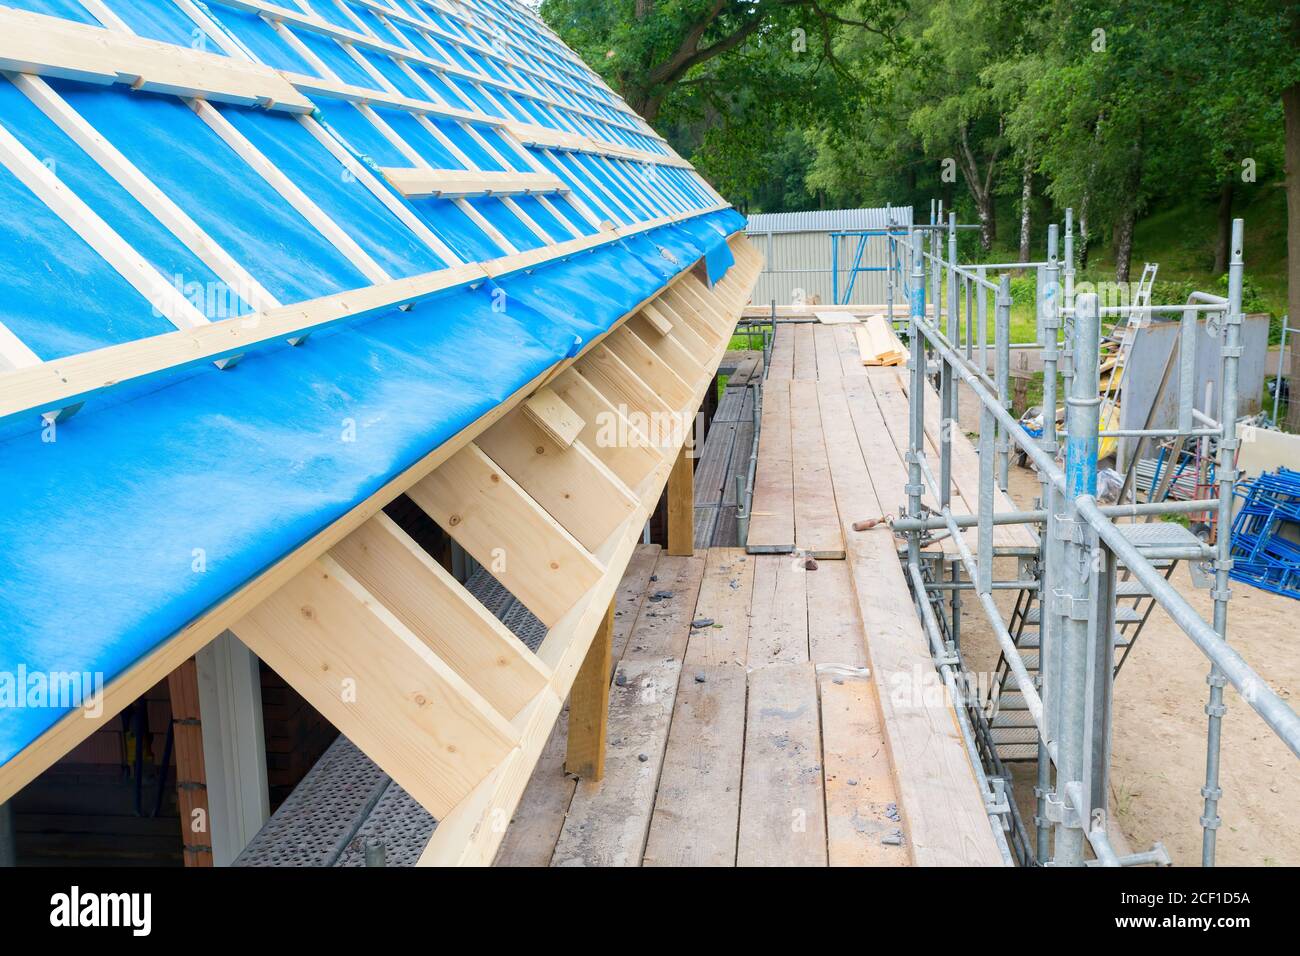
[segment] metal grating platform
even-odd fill
[[[414,867],[437,824],[433,817],[344,736],[340,735],[234,862],[234,866],[297,867],[364,867],[366,844],[375,840],[384,845],[387,866]],[[466,588],[534,653],[546,637],[546,626],[484,569],[477,568],[466,583]]]

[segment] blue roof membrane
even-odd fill
[[[163,317],[99,255],[6,169],[0,169],[0,289],[0,321],[44,361],[173,330],[173,326]],[[57,293],[58,321],[50,321],[55,289]]]
[[[252,12],[236,10],[222,5],[218,10],[212,11],[223,26],[255,57],[268,66],[309,76],[319,76],[318,72],[284,42],[271,25]]]
[[[93,16],[76,0],[5,0],[4,5],[17,9],[51,16],[96,26],[102,26],[99,20]]]
[[[403,110],[374,107],[376,114],[386,123],[414,150],[435,169],[464,169],[465,165],[441,142],[410,113]],[[404,162],[398,165],[409,166],[410,162]],[[432,122],[433,117],[422,117]]]
[[[307,300],[368,285],[369,281],[188,107],[175,97],[55,81],[51,82],[67,101],[275,296],[284,303]]]
[[[470,197],[466,201],[489,222],[494,226],[520,251],[526,251],[538,248],[546,244],[534,233],[498,197],[488,196],[486,197]]]
[[[690,265],[742,219],[724,212],[628,240],[502,279],[504,309],[496,286],[462,288],[398,312],[317,332],[299,349],[280,344],[253,352],[228,372],[207,365],[176,374],[118,404],[96,400],[62,426],[51,444],[34,430],[0,440],[0,673],[93,672],[109,682],[193,620],[333,523],[392,479],[663,287],[670,273]],[[61,719],[70,707],[0,707],[0,766]],[[649,251],[667,248],[679,265]]]
[[[367,89],[378,90],[382,87],[379,83],[331,37],[326,36],[307,28],[300,27],[288,29],[303,45],[344,82]],[[311,68],[310,75],[321,75],[319,68]],[[288,49],[288,43],[281,39],[281,45]]]
[[[192,48],[223,56],[227,55],[215,41],[171,0],[104,0],[106,6],[116,14],[133,30],[141,36]]]
[[[221,106],[220,110],[224,116],[346,232],[392,277],[400,278],[436,270],[445,265],[414,233],[397,219],[364,184],[353,175],[295,118],[284,114],[274,114],[262,109]]]
[[[252,309],[211,270],[53,122],[11,82],[0,77],[0,122],[66,185],[158,271],[159,286],[172,286],[187,296],[200,312],[214,320],[244,314]]]

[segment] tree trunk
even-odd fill
[[[1300,323],[1300,84],[1294,84],[1283,91],[1285,131],[1285,153],[1287,214],[1287,291],[1288,321],[1293,327]],[[1294,373],[1300,366],[1292,350],[1288,423],[1288,431],[1300,433],[1300,377]]]
[[[1231,239],[1232,216],[1234,193],[1234,180],[1230,176],[1220,187],[1217,215],[1217,231],[1214,257],[1213,274],[1217,276],[1224,274],[1228,267],[1229,246]]]
[[[1026,157],[1023,168],[1020,221],[1019,261],[1024,262],[1029,261],[1031,246],[1031,214],[1033,171],[1033,163],[1031,157]]]
[[[1117,283],[1124,284],[1129,282],[1134,228],[1136,219],[1136,204],[1130,202],[1125,207],[1116,225],[1115,236],[1115,278]]]
[[[993,242],[996,237],[996,223],[993,196],[989,193],[981,190],[975,196],[980,227],[980,242],[982,252],[987,253],[991,251]]]

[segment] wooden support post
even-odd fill
[[[201,736],[211,850],[211,866],[230,866],[269,818],[269,790],[258,657],[227,630],[194,656],[199,708],[202,715]]]
[[[185,867],[212,867],[213,861],[200,711],[197,668],[194,658],[189,658],[168,675],[168,682],[174,730],[174,744],[178,809],[182,831],[183,860]]]
[[[682,448],[670,474],[667,487],[668,541],[667,551],[670,555],[691,556],[694,552],[694,465],[693,450],[688,441]]]
[[[565,770],[587,781],[599,781],[603,778],[607,740],[607,731],[614,617],[616,602],[611,602],[604,619],[596,633],[571,689]]]

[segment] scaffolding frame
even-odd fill
[[[1228,296],[1195,293],[1185,305],[1141,305],[1145,311],[1181,314],[1180,381],[1189,381],[1195,350],[1189,346],[1200,315],[1217,316],[1221,366],[1217,421],[1195,407],[1191,388],[1180,389],[1176,427],[1133,434],[1100,429],[1099,353],[1101,317],[1127,315],[1134,306],[1102,307],[1095,293],[1075,294],[1072,211],[1066,211],[1064,268],[1058,256],[1059,226],[1049,226],[1045,263],[963,265],[958,261],[956,216],[933,206],[932,226],[912,229],[905,257],[909,266],[907,334],[910,352],[907,514],[892,523],[907,545],[900,549],[937,667],[952,698],[1003,856],[1025,865],[1116,866],[1169,863],[1162,846],[1120,858],[1107,833],[1118,574],[1131,575],[1209,660],[1202,855],[1204,867],[1215,863],[1225,686],[1230,685],[1299,758],[1300,718],[1227,642],[1231,511],[1235,480],[1238,363],[1242,350],[1243,221],[1233,222]],[[1121,434],[1129,438],[1216,438],[1216,498],[1102,506],[1095,500],[1099,438]],[[970,687],[960,645],[961,596],[974,591],[1031,719],[1037,745],[1037,780],[1032,838],[1009,794],[1011,780],[990,737],[990,720],[1002,699]],[[977,514],[954,516],[951,431],[958,420],[958,384],[965,384],[979,403],[979,489]],[[1220,533],[1213,549],[1203,544],[1145,547],[1133,528],[1115,522],[1216,509]],[[1034,437],[1011,415],[1010,356],[1013,348],[1038,348],[1044,365],[1043,430]],[[1031,675],[1011,628],[992,597],[995,590],[1018,589],[1017,612],[1028,600],[1039,599],[1038,679]],[[1009,456],[1014,447],[1037,468],[1043,494],[1035,510],[995,513],[995,486],[1007,490]],[[1213,621],[1204,620],[1153,561],[1201,561],[1213,568]],[[1010,342],[1011,294],[1009,268],[1037,270],[1036,343]],[[926,454],[925,391],[936,378],[942,417],[937,464]],[[994,548],[993,526],[1024,523],[1036,532],[1037,549]],[[1056,428],[1058,370],[1063,374],[1066,415],[1064,433]],[[993,560],[1015,554],[1015,578],[998,580]],[[988,367],[987,304],[994,297],[993,370]],[[958,555],[948,558],[926,546],[949,535]],[[974,553],[961,535],[970,526],[979,529]],[[927,491],[938,508],[922,503]],[[927,314],[927,288],[934,301]]]

